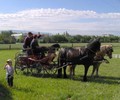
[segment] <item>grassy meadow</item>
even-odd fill
[[[120,98],[120,59],[116,58],[111,58],[113,59],[106,58],[108,59],[110,63],[108,64],[103,63],[100,68],[99,73],[100,77],[92,79],[90,77],[92,70],[92,65],[89,69],[88,76],[88,82],[83,82],[82,80],[84,71],[84,67],[81,65],[76,67],[76,74],[74,80],[66,79],[59,79],[55,77],[44,77],[42,78],[29,75],[18,74],[14,74],[14,86],[11,88],[7,86],[6,80],[5,78],[6,72],[3,68],[5,64],[7,59],[10,58],[12,59],[14,66],[14,59],[15,53],[20,52],[17,48],[22,47],[21,44],[16,44],[18,45],[12,45],[12,48],[16,48],[15,50],[2,50],[2,46],[5,49],[10,46],[8,45],[4,45],[0,46],[0,100],[119,100]],[[120,44],[116,43],[113,44],[114,50],[113,54],[120,54]],[[63,46],[72,46],[72,44],[61,44]],[[73,44],[75,46],[79,46],[79,45],[83,46],[86,44]],[[51,45],[49,44],[40,44],[43,45]],[[68,74],[70,73],[68,72],[67,72]]]

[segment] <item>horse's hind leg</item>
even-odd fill
[[[70,74],[70,78],[73,79],[75,75],[75,69],[76,65],[72,65],[71,67]]]
[[[71,79],[73,79],[74,74],[75,72],[74,73],[75,67],[75,65],[69,65],[70,78]]]

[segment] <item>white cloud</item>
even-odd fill
[[[101,34],[108,32],[119,32],[120,30],[120,23],[119,25],[120,19],[120,13],[98,13],[93,11],[89,11],[71,10],[63,8],[57,9],[49,9],[51,8],[46,9],[40,8],[42,9],[34,9],[26,10],[15,13],[11,13],[5,14],[1,13],[0,16],[0,30],[12,30],[10,29],[19,30],[28,30],[33,31],[48,32],[55,33],[67,31],[72,34],[77,34],[79,33],[86,34],[84,33],[89,34],[93,33],[93,31],[99,34],[100,34],[101,31]]]

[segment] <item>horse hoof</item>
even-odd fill
[[[58,75],[57,78],[62,78],[62,76]]]
[[[66,76],[64,76],[64,78],[69,78]]]
[[[99,75],[96,75],[98,76],[94,76],[97,78],[99,78]]]
[[[83,82],[87,82],[87,78],[83,78]]]
[[[96,77],[92,76],[90,77],[93,79]]]

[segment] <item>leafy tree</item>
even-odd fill
[[[11,31],[2,31],[0,35],[0,40],[1,42],[6,44],[15,43],[16,42],[15,38],[10,35],[14,33]]]

